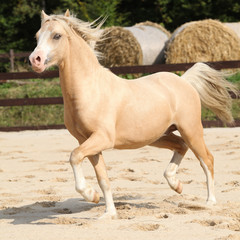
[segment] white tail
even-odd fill
[[[223,122],[228,123],[233,123],[234,121],[231,111],[232,105],[232,99],[228,91],[233,91],[237,96],[237,88],[232,84],[225,79],[225,75],[221,72],[211,68],[207,64],[201,63],[197,63],[194,65],[184,73],[182,77],[186,80],[196,89],[199,94],[202,104],[206,107],[213,111]]]

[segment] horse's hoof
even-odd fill
[[[178,193],[181,194],[183,189],[183,186],[181,182],[179,181],[177,188],[174,190]]]
[[[217,204],[216,199],[214,198],[212,199],[208,199],[206,203],[207,203],[208,206],[213,206]]]
[[[118,216],[116,212],[114,213],[105,212],[102,216],[97,219],[100,220],[111,220],[118,219]]]
[[[98,202],[99,204],[100,198],[99,193],[97,192],[94,193],[94,197],[92,201],[92,202],[97,204]]]

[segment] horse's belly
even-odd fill
[[[116,149],[133,149],[140,148],[144,146],[148,145],[156,141],[161,137],[161,134],[158,135],[160,136],[153,138],[144,139],[140,139],[139,138],[137,142],[136,140],[138,139],[123,138],[117,138],[114,147]]]
[[[150,111],[146,114],[142,113],[139,114],[134,111],[129,111],[129,114],[123,118],[121,123],[118,123],[116,130],[115,147],[119,149],[128,148],[138,148],[149,144],[156,141],[158,139],[165,133],[168,128],[172,123],[172,115],[170,109],[166,107],[165,111],[161,111],[161,108],[157,111]]]

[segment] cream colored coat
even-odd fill
[[[116,217],[116,211],[113,200],[102,154],[103,150],[113,148],[123,149],[128,148],[137,148],[146,145],[150,145],[162,148],[167,148],[174,151],[173,157],[164,174],[171,188],[180,194],[182,190],[182,184],[175,176],[178,167],[189,146],[200,162],[206,175],[208,185],[208,203],[215,203],[214,189],[213,158],[205,145],[203,138],[203,130],[201,122],[201,102],[217,113],[224,120],[231,122],[232,118],[229,107],[231,103],[226,87],[234,89],[225,81],[220,73],[201,63],[196,64],[181,77],[172,73],[164,72],[158,73],[130,81],[120,78],[100,65],[92,48],[96,39],[98,28],[91,28],[91,24],[84,23],[69,15],[68,10],[64,16],[58,15],[49,16],[42,12],[42,24],[37,36],[38,44],[30,58],[34,71],[41,72],[51,65],[59,65],[60,82],[64,100],[64,118],[65,124],[70,133],[79,141],[79,147],[72,151],[70,161],[74,173],[77,191],[81,193],[86,200],[98,203],[99,195],[92,187],[87,184],[83,174],[81,164],[84,158],[88,157],[95,169],[99,184],[103,192],[106,202],[106,211],[103,217]],[[175,135],[171,132],[176,129],[180,132],[181,137]]]

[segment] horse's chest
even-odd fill
[[[95,118],[87,112],[83,113],[80,112],[73,108],[64,107],[64,121],[67,128],[71,133],[73,135],[74,135],[77,139],[79,135],[85,138],[88,138],[95,130],[96,124],[97,126]]]

